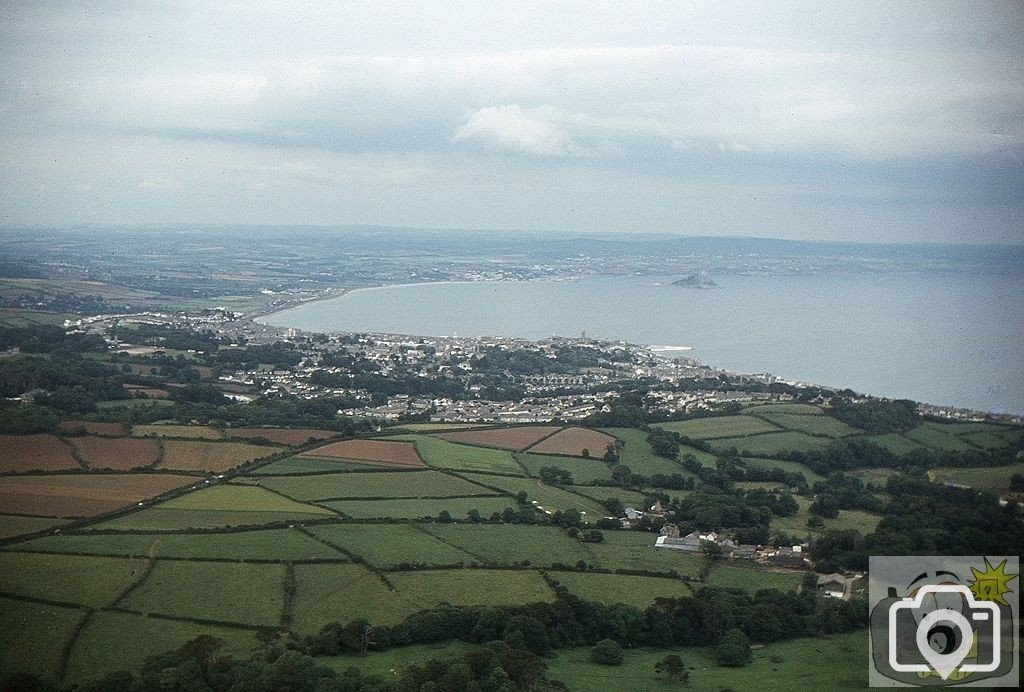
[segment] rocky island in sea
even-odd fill
[[[671,285],[697,289],[706,289],[719,288],[720,286],[710,278],[706,272],[694,273],[673,282]]]

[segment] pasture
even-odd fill
[[[428,466],[463,471],[478,471],[516,475],[524,475],[524,471],[514,459],[510,451],[458,444],[429,435],[406,434],[397,436],[388,436],[387,440],[413,441],[420,456]]]
[[[588,519],[595,519],[604,516],[607,512],[603,507],[590,499],[565,490],[543,484],[539,479],[499,476],[464,474],[466,478],[484,485],[496,487],[508,493],[513,496],[522,491],[526,492],[530,500],[535,500],[545,509],[550,511],[571,509],[586,513]]]
[[[71,438],[71,443],[75,448],[80,458],[92,469],[111,469],[125,471],[137,468],[154,466],[160,457],[160,448],[155,439],[113,438],[87,436],[83,437]]]
[[[303,634],[314,634],[331,621],[345,623],[361,617],[375,624],[393,625],[424,606],[415,601],[407,599],[390,590],[375,573],[363,566],[354,564],[337,564],[311,565],[301,564],[294,567],[296,586],[295,600],[293,608],[293,630]]]
[[[293,529],[271,529],[240,532],[195,534],[100,534],[96,533],[51,535],[15,545],[17,551],[32,551],[145,557],[184,558],[199,558],[225,560],[263,560],[286,561],[319,559],[346,560],[343,554]]]
[[[756,414],[761,418],[781,428],[805,433],[816,436],[822,436],[836,438],[863,433],[862,431],[832,417],[821,415],[809,415],[771,412]]]
[[[392,467],[383,467],[379,463],[336,459],[328,459],[289,457],[284,459],[276,460],[248,471],[250,476],[266,476],[308,474],[333,473],[368,470],[379,470],[383,468],[395,471],[409,470],[413,472],[417,468],[403,469]]]
[[[622,603],[643,609],[651,605],[659,597],[679,597],[693,595],[687,584],[678,579],[601,573],[553,572],[550,576],[581,599],[611,604]]]
[[[315,525],[308,530],[316,536],[361,558],[374,567],[388,569],[404,564],[415,565],[452,565],[477,561],[475,557],[456,547],[448,545],[430,534],[419,525],[405,524],[349,524]]]
[[[601,543],[587,544],[588,549],[596,559],[596,566],[605,569],[640,569],[666,573],[674,570],[682,576],[696,577],[703,563],[703,557],[682,551],[655,547],[657,533],[619,530],[619,531],[603,531],[604,539]]]
[[[148,617],[120,612],[97,612],[90,616],[71,649],[65,681],[85,681],[99,677],[113,670],[139,670],[148,657],[179,648],[186,642],[202,634],[209,635],[224,640],[225,644],[222,653],[242,659],[248,658],[259,646],[251,630]]]
[[[767,404],[756,404],[745,406],[743,412],[747,414],[782,413],[800,415],[825,415],[825,412],[818,406],[810,404],[798,403],[771,403]]]
[[[708,439],[737,437],[777,431],[781,428],[759,418],[743,415],[700,418],[677,422],[659,423],[655,426],[695,439]]]
[[[864,438],[869,441],[885,448],[897,455],[903,455],[915,450],[925,448],[923,445],[905,436],[898,433],[888,433],[888,434],[868,436]]]
[[[84,475],[25,476],[0,478],[0,507],[6,512],[29,515],[68,518],[88,517],[113,511],[190,484],[202,479],[193,476],[164,474],[116,474]]]
[[[495,495],[494,491],[475,484],[458,477],[432,470],[399,473],[391,472],[369,472],[334,474],[324,474],[290,477],[262,477],[259,482],[265,487],[298,500],[305,501],[329,499],[451,497],[487,495]]]
[[[797,462],[753,457],[743,458],[744,463],[749,467],[763,469],[779,469],[789,473],[800,473],[804,475],[809,485],[813,487],[815,483],[825,480],[824,476],[816,473],[803,464]]]
[[[941,426],[930,422],[904,433],[905,437],[934,450],[960,452],[976,449],[977,448],[946,430],[947,426]]]
[[[591,562],[593,558],[585,545],[578,540],[568,537],[560,528],[523,525],[434,524],[424,527],[425,531],[485,563],[500,565],[518,565],[549,566],[555,563],[571,566],[580,560]]]
[[[444,603],[455,605],[496,605],[529,603],[543,601],[550,602],[555,600],[555,594],[539,574],[533,571],[459,569],[454,570],[399,572],[389,574],[388,578],[395,586],[399,595],[405,602],[416,604],[417,609],[429,608]]]
[[[515,507],[516,503],[512,498],[500,497],[464,497],[460,498],[361,500],[326,501],[322,504],[354,519],[404,519],[435,518],[442,511],[446,511],[456,520],[464,518],[469,511],[475,509],[484,517],[488,517],[495,512],[501,512],[508,507]]]
[[[647,476],[658,473],[668,475],[678,473],[685,476],[692,475],[678,462],[654,454],[653,450],[646,440],[647,434],[640,430],[625,428],[606,428],[605,431],[622,441],[619,464],[628,467],[632,472]],[[701,463],[705,463],[702,452],[698,450],[692,450],[699,459]],[[710,463],[714,464],[714,456],[707,455],[710,459]]]
[[[51,518],[8,515],[0,515],[0,539],[28,534],[58,526],[63,525],[65,521]]]
[[[997,450],[1004,449],[1016,443],[1021,439],[1022,433],[1021,429],[1005,429],[986,432],[968,433],[961,438],[974,446],[989,450]]]
[[[145,564],[144,560],[100,557],[57,555],[30,553],[0,552],[0,590],[12,595],[82,605],[97,608],[110,606],[122,591],[135,582],[142,573]]]
[[[156,565],[143,581],[117,605],[121,607],[146,613],[158,613],[177,616],[254,625],[277,626],[280,622],[284,603],[283,586],[285,570],[284,565],[156,560]]]
[[[582,484],[590,483],[596,480],[611,480],[611,469],[600,457],[589,459],[583,459],[576,457],[537,455],[529,453],[517,453],[514,457],[534,476],[539,475],[540,469],[546,466],[553,466],[571,473],[576,484]]]
[[[579,427],[570,427],[542,440],[527,449],[530,453],[564,455],[582,457],[593,457],[599,459],[603,456],[608,446],[616,441],[614,437],[596,430]]]
[[[435,433],[435,436],[448,441],[465,444],[492,447],[516,451],[522,451],[557,433],[562,428],[549,426],[524,426],[516,427]]]
[[[637,508],[645,504],[645,497],[643,493],[612,486],[574,486],[573,491],[578,494],[591,498],[599,502],[612,498],[617,498],[626,506],[632,506]],[[682,495],[684,493],[677,491],[672,491],[672,494]]]
[[[831,443],[830,439],[810,436],[803,433],[791,431],[783,431],[746,437],[718,438],[709,441],[713,448],[720,451],[725,451],[731,448],[735,448],[742,454],[756,456],[794,450],[806,451],[825,448]]]
[[[57,682],[62,651],[77,624],[86,615],[84,610],[47,605],[7,598],[0,596],[0,681],[13,673],[33,673],[50,682]]]
[[[164,454],[159,466],[162,469],[223,473],[243,464],[280,453],[280,448],[233,442],[217,442],[170,439],[163,441]]]
[[[639,689],[655,692],[683,689],[712,690],[747,690],[755,688],[760,692],[824,692],[828,690],[867,689],[867,655],[868,647],[866,630],[855,632],[799,639],[773,643],[752,651],[752,660],[746,667],[720,667],[715,660],[714,649],[689,647],[669,650],[635,649],[625,650],[622,665],[608,666],[591,663],[587,648],[560,651],[555,659],[548,661],[548,677],[563,681],[573,692],[620,692],[625,689]],[[690,676],[688,686],[672,684],[656,675],[653,665],[670,653],[679,655],[688,669]],[[828,670],[823,674],[822,661],[827,661]]]
[[[730,564],[717,564],[710,572],[707,582],[709,586],[741,589],[754,593],[759,590],[766,589],[775,589],[783,591],[793,591],[800,585],[803,578],[804,572],[783,572],[735,566]]]
[[[1018,463],[1004,466],[990,467],[955,468],[938,468],[928,471],[929,480],[972,486],[972,488],[1000,493],[1009,492],[1010,478],[1015,474],[1024,474],[1024,464]]]
[[[75,459],[69,446],[56,436],[47,434],[36,434],[34,435],[0,435],[0,473],[39,471],[73,470],[81,468],[79,462]]]

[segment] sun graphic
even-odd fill
[[[1005,568],[1007,563],[1005,559],[995,567],[984,557],[985,571],[980,571],[971,566],[974,579],[968,584],[977,600],[992,601],[1004,605],[1009,605],[1004,596],[1014,591],[1007,586],[1009,582],[1019,576],[1015,574],[1005,574]]]

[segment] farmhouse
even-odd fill
[[[830,574],[819,576],[817,582],[817,588],[818,592],[826,596],[836,598],[844,598],[847,587],[847,580],[843,575],[836,573]]]

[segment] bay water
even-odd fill
[[[1024,414],[1024,281],[1016,275],[922,272],[773,276],[716,275],[717,289],[699,290],[670,285],[674,277],[596,277],[573,281],[489,282],[402,285],[358,290],[337,298],[314,302],[265,317],[264,322],[312,331],[378,332],[430,336],[514,336],[537,340],[555,335],[589,337],[650,345],[689,346],[693,350],[679,353],[719,368],[751,373],[769,372],[782,378],[839,387],[880,396],[907,398],[934,404]]]

